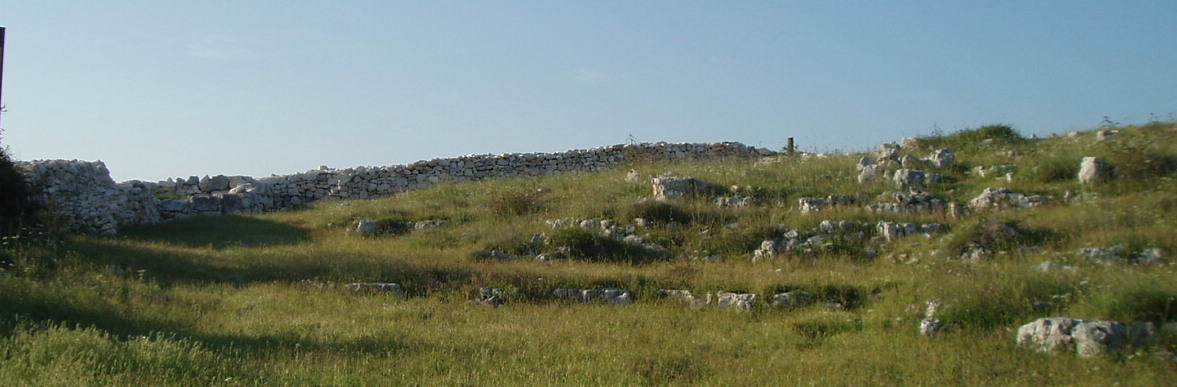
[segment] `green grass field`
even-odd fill
[[[957,149],[955,166],[921,168],[944,176],[926,190],[944,201],[965,203],[990,186],[1053,199],[1032,209],[974,210],[968,217],[870,212],[863,203],[800,214],[797,198],[849,195],[876,201],[897,190],[889,179],[859,185],[855,166],[861,154],[679,162],[633,161],[644,182],[625,182],[627,170],[443,185],[379,200],[324,202],[269,214],[196,217],[159,225],[124,228],[118,236],[31,234],[5,239],[0,276],[0,379],[6,385],[866,385],[1167,385],[1177,382],[1177,364],[1169,359],[1177,340],[1177,310],[1177,277],[1171,264],[1094,264],[1078,254],[1083,247],[1121,247],[1129,253],[1159,247],[1172,257],[1177,244],[1177,123],[1122,127],[1116,140],[1097,140],[1095,130],[1072,137],[1029,140],[1002,126],[922,138],[902,151],[920,158],[943,146]],[[1048,316],[1154,322],[1159,327],[1157,343],[1094,359],[1080,359],[1070,354],[1045,355],[1015,346],[1018,326]],[[689,289],[697,295],[722,291],[755,292],[763,299],[791,289],[812,292],[819,302],[794,308],[760,307],[747,313],[708,305],[699,309],[657,295],[659,289]],[[712,194],[651,203],[649,178],[665,173],[697,177],[718,187],[756,186],[755,205],[719,208]],[[752,263],[753,250],[793,229],[811,233],[823,219],[865,223],[863,238],[830,243]],[[552,229],[545,219],[612,219],[665,250],[655,253],[591,232]],[[632,292],[633,304],[574,303],[551,297],[556,288],[621,288]],[[1082,156],[1101,156],[1118,167],[1118,177],[1104,185],[1080,186],[1075,178]],[[360,219],[391,223],[444,219],[449,224],[429,229],[369,236],[349,232]],[[880,221],[944,224],[945,232],[881,241],[873,225]],[[928,338],[917,333],[926,300],[942,298],[943,331]],[[352,294],[343,287],[354,282],[391,282],[403,285],[405,293]],[[481,287],[502,289],[509,301],[498,309],[474,301]],[[1014,165],[1012,180],[978,176],[976,166]],[[1031,269],[1046,260],[1074,267],[1044,274]],[[515,261],[484,258],[490,249],[527,257]],[[961,259],[962,252],[978,245],[988,252],[978,260]],[[566,258],[538,262],[530,257],[564,251]],[[1012,226],[1017,235],[994,234],[994,222]]]

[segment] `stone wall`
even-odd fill
[[[627,159],[647,158],[662,159],[703,159],[764,156],[774,152],[731,142],[705,144],[686,144],[650,143],[620,145],[555,153],[476,155],[428,160],[405,165],[335,169],[324,167],[297,174],[256,178],[245,176],[214,176],[175,178],[153,183],[134,180],[115,184],[103,162],[53,160],[18,163],[37,196],[73,230],[115,234],[121,225],[150,224],[199,214],[260,213],[330,199],[362,199],[384,197],[437,184],[487,179],[601,171],[616,167]]]

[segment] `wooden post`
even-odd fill
[[[794,149],[795,151],[794,144],[794,138],[790,136],[787,140],[787,154],[790,155],[794,154]]]

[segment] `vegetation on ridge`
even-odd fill
[[[1026,139],[1007,125],[923,137],[908,143],[902,153],[921,158],[942,147],[957,149],[956,163],[946,168],[921,167],[944,178],[926,192],[947,202],[965,203],[990,186],[1052,199],[1038,208],[976,210],[960,220],[938,212],[897,214],[867,210],[867,202],[893,200],[894,183],[886,179],[859,185],[854,165],[863,154],[779,156],[768,160],[633,162],[643,182],[627,182],[623,171],[448,184],[378,200],[325,202],[264,215],[199,217],[123,230],[121,236],[66,235],[3,247],[0,277],[0,379],[16,384],[296,384],[327,385],[393,383],[462,385],[535,384],[609,385],[670,384],[780,385],[809,384],[1105,385],[1115,383],[1163,385],[1177,377],[1172,355],[1177,347],[1177,277],[1171,264],[1096,263],[1079,252],[1084,248],[1119,248],[1125,257],[1152,249],[1177,254],[1177,123],[1115,128],[1119,137],[1100,140],[1096,131],[1039,140]],[[1048,356],[1015,347],[1013,330],[1034,318],[1052,316],[1153,322],[1158,328],[1157,344],[1101,359]],[[752,292],[766,298],[785,292],[809,292],[817,302],[784,308],[761,307],[746,313],[709,306],[697,309],[658,294],[663,289],[688,289],[698,296],[721,291]],[[751,205],[720,208],[711,194],[652,201],[648,178],[664,174],[695,177],[719,187],[738,186],[717,195],[746,195]],[[753,252],[766,240],[819,237],[822,220],[849,220],[862,239],[835,239],[752,263]],[[621,288],[634,295],[631,305],[579,304],[551,296],[559,289]],[[1106,184],[1080,186],[1075,179],[1081,157],[1098,155],[1117,167],[1117,177]],[[881,221],[944,225],[944,232],[884,239],[874,226]],[[445,225],[372,236],[351,232],[362,219],[387,225],[445,219]],[[798,198],[844,195],[867,201],[801,214]],[[941,299],[942,332],[930,338],[916,330],[930,299]],[[630,241],[589,228],[551,226],[562,219],[613,221]],[[343,285],[358,282],[401,283],[405,293],[352,294]],[[474,302],[481,288],[498,288],[508,302],[497,309]],[[1047,261],[1073,268],[1041,272],[1031,269]],[[1000,167],[1001,173],[982,176],[977,169]],[[979,248],[987,253],[973,258],[963,257]]]

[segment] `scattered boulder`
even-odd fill
[[[1065,265],[1051,261],[1046,261],[1034,266],[1033,270],[1040,273],[1048,273],[1064,271],[1069,272],[1073,272],[1076,270],[1074,267]]]
[[[749,311],[758,306],[759,300],[759,295],[750,293],[717,292],[717,298],[718,296],[717,306],[721,308],[731,308],[740,311]]]
[[[826,207],[833,206],[849,205],[857,203],[860,200],[856,197],[848,195],[831,195],[825,198],[807,197],[803,197],[798,199],[799,208],[802,214],[819,212]]]
[[[924,191],[913,190],[909,192],[897,192],[889,195],[895,202],[875,203],[867,206],[867,209],[874,212],[883,212],[900,214],[938,212],[945,211],[945,202]]]
[[[1084,157],[1080,163],[1080,169],[1078,173],[1078,180],[1080,184],[1096,184],[1108,181],[1114,176],[1115,167],[1098,157]]]
[[[700,195],[707,194],[714,190],[709,184],[700,179],[692,177],[680,177],[664,176],[652,179],[653,189],[653,195],[656,199],[665,200],[686,196]]]
[[[804,291],[797,290],[774,295],[770,303],[771,306],[779,308],[784,308],[788,309],[806,306],[816,302],[816,298],[812,293]]]
[[[925,336],[932,336],[939,332],[942,328],[942,324],[940,320],[935,318],[926,318],[921,320],[918,331],[920,335]]]
[[[477,301],[482,304],[497,308],[506,303],[506,297],[504,291],[499,288],[479,288],[479,297]]]
[[[1085,258],[1092,263],[1109,264],[1117,264],[1125,262],[1142,265],[1157,264],[1162,264],[1168,262],[1164,249],[1158,248],[1146,248],[1136,252],[1130,252],[1123,246],[1114,246],[1112,247],[1087,247],[1079,249],[1079,255]]]
[[[981,177],[1004,177],[1018,169],[1016,165],[996,165],[991,167],[980,166],[974,167],[974,172]]]
[[[391,293],[395,295],[403,295],[403,289],[400,284],[392,283],[352,283],[345,286],[345,290],[355,293],[371,293],[384,292]]]
[[[1105,129],[1097,131],[1097,140],[1102,141],[1114,140],[1119,137],[1120,131],[1115,129]]]
[[[677,290],[663,289],[658,291],[658,295],[663,298],[675,299],[681,301],[694,308],[699,308],[711,303],[712,293],[707,293],[705,297],[700,297],[694,296],[692,292],[688,290]]]
[[[860,184],[865,184],[873,182],[877,179],[878,171],[878,166],[874,165],[869,165],[860,169],[860,171],[855,180]]]
[[[641,182],[641,175],[636,170],[632,169],[626,174],[625,181],[631,183],[637,183]]]
[[[1059,351],[1074,351],[1079,357],[1088,358],[1110,353],[1120,352],[1127,345],[1146,346],[1154,339],[1155,331],[1151,323],[1135,323],[1128,326],[1115,321],[1084,320],[1064,317],[1039,318],[1020,327],[1017,334],[1017,345],[1048,353]]]
[[[897,188],[902,189],[924,188],[927,182],[925,171],[909,169],[904,168],[896,171],[893,178]]]
[[[978,196],[969,201],[969,206],[975,210],[994,208],[1003,209],[1023,209],[1040,207],[1051,200],[1051,196],[1031,195],[1030,196],[1011,192],[1008,188],[1000,187],[988,187]]]
[[[553,291],[553,295],[557,298],[562,299],[571,300],[583,303],[599,302],[611,304],[628,304],[632,303],[632,296],[627,290],[608,288],[584,289],[568,289],[558,288]]]
[[[900,154],[901,146],[894,142],[881,144],[874,153],[875,157],[880,163],[887,162],[898,162],[900,158]]]
[[[868,156],[861,157],[856,165],[856,169],[860,171],[865,169],[869,167],[873,167],[877,165],[876,160]]]
[[[934,151],[926,160],[934,166],[938,168],[946,168],[952,166],[955,161],[955,151],[950,148],[945,148]]]

